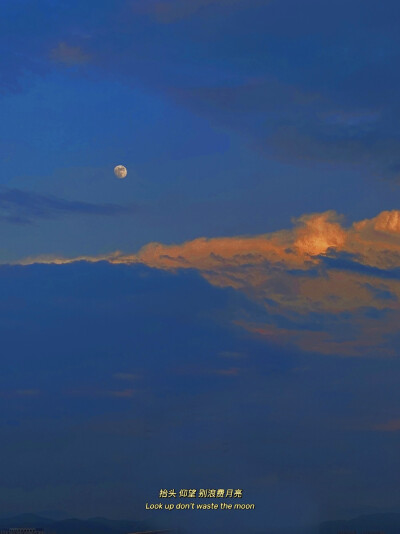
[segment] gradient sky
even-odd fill
[[[400,105],[400,3],[390,0],[2,0],[0,10],[0,225],[0,339],[0,515],[61,509],[70,516],[148,519],[161,526],[181,526],[190,532],[262,532],[268,527],[301,526],[369,511],[400,510],[400,394],[399,325],[400,315]],[[246,502],[257,503],[254,513],[146,514],[144,503],[157,500],[160,488],[243,487]],[[117,163],[127,166],[128,178],[118,181],[112,172]]]

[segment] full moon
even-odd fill
[[[121,179],[126,177],[127,175],[127,170],[125,166],[121,165],[117,165],[114,169],[114,173],[116,177]]]

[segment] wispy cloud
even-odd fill
[[[240,352],[232,351],[222,351],[218,353],[218,357],[219,356],[223,358],[234,359],[242,359],[246,357],[246,354]]]
[[[68,396],[76,397],[99,398],[116,398],[127,399],[131,398],[137,394],[137,390],[131,388],[119,389],[109,389],[102,387],[81,387],[83,388],[70,390],[64,393]]]
[[[398,179],[400,165],[398,155],[400,147],[400,140],[391,117],[382,101],[366,106],[344,103],[315,89],[305,89],[295,85],[285,83],[275,78],[263,75],[241,80],[230,84],[213,83],[189,87],[180,87],[170,90],[170,95],[180,103],[217,121],[247,138],[250,145],[260,152],[281,161],[306,165],[313,163],[327,163],[348,168],[358,167],[377,176],[392,179]]]
[[[218,369],[212,372],[215,374],[223,376],[236,376],[239,374],[240,370],[239,368],[235,367],[230,367],[232,368],[224,369]]]
[[[35,397],[41,394],[40,390],[36,389],[20,389],[15,391],[16,395],[23,397]]]
[[[73,214],[105,216],[118,216],[135,212],[135,208],[131,206],[123,206],[109,203],[103,204],[97,204],[72,200],[68,200],[50,195],[43,195],[33,192],[16,189],[0,188],[0,220],[17,224],[28,224],[33,222],[38,219],[51,219],[67,215]]]
[[[131,3],[131,8],[134,14],[146,14],[150,16],[160,23],[173,23],[190,17],[207,8],[214,7],[221,8],[230,8],[241,3],[245,3],[244,0],[156,0],[147,0],[147,3],[140,0],[133,0]],[[265,4],[270,0],[264,0]]]
[[[373,430],[383,432],[396,432],[400,431],[400,419],[391,419],[391,420],[378,424],[373,427]]]
[[[6,390],[0,391],[0,397],[3,398],[11,399],[20,398],[30,398],[39,397],[44,393],[39,389],[31,388],[28,388],[24,389]]]
[[[135,394],[135,390],[131,389],[123,389],[125,390],[121,390],[109,391],[108,394],[109,396],[117,398],[132,398]]]
[[[134,382],[141,378],[141,376],[137,374],[131,373],[122,372],[118,372],[113,375],[114,378],[118,380],[129,382]]]
[[[86,63],[91,60],[91,56],[83,51],[83,49],[79,46],[71,46],[64,42],[60,42],[57,46],[52,49],[50,53],[50,58],[54,61],[62,63],[68,65],[77,65]]]

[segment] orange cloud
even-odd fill
[[[400,211],[383,211],[374,218],[356,222],[346,229],[340,216],[333,211],[305,215],[293,221],[293,228],[263,235],[214,238],[200,238],[181,244],[165,245],[158,243],[150,243],[134,254],[115,253],[96,258],[84,257],[68,260],[57,258],[28,259],[23,263],[44,262],[63,263],[80,260],[130,264],[143,263],[150,267],[166,270],[195,269],[211,284],[220,287],[230,287],[243,293],[265,311],[265,319],[255,323],[251,317],[245,317],[238,323],[249,331],[272,342],[293,344],[303,350],[327,354],[385,356],[394,355],[392,344],[400,317]]]

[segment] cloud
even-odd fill
[[[217,355],[223,358],[236,359],[242,359],[246,357],[246,354],[234,351],[222,351]]]
[[[393,419],[383,423],[374,426],[373,429],[377,431],[386,432],[398,432],[400,429],[400,419]]]
[[[384,134],[384,121],[378,121],[366,131],[364,124],[359,125],[332,123],[328,124],[320,123],[310,117],[306,122],[288,125],[280,124],[270,135],[266,135],[264,143],[258,143],[259,148],[264,150],[285,162],[309,163],[313,162],[334,164],[343,166],[367,169],[376,176],[395,180],[399,180],[400,162],[398,155],[400,150],[400,140],[395,132],[391,134],[389,130]]]
[[[72,389],[66,392],[66,397],[84,397],[93,399],[110,398],[119,398],[124,399],[131,398],[137,394],[137,391],[131,388],[128,388],[120,390],[119,389],[113,390],[97,387],[98,388],[90,387],[85,387],[77,389]]]
[[[149,15],[159,23],[167,24],[176,22],[191,17],[206,8],[214,7],[231,8],[240,3],[244,3],[244,0],[190,0],[190,2],[186,0],[149,0],[145,3],[140,0],[134,0],[131,4],[132,13],[143,15]]]
[[[235,367],[230,367],[232,368],[224,369],[218,369],[214,371],[213,372],[218,375],[225,376],[236,376],[239,374],[240,370],[239,368]]]
[[[334,211],[304,215],[294,220],[294,228],[263,235],[214,238],[200,238],[177,245],[148,244],[135,254],[116,253],[99,257],[85,257],[69,260],[61,258],[28,259],[23,263],[67,263],[79,260],[132,264],[141,263],[153,268],[174,272],[188,269],[198,271],[212,286],[235,289],[256,305],[253,312],[248,310],[236,316],[234,322],[260,338],[279,345],[293,344],[303,350],[325,354],[337,354],[353,356],[391,356],[396,354],[394,346],[400,313],[400,211],[393,210],[380,213],[376,217],[356,222],[348,227],[344,226],[342,217]]]
[[[180,103],[243,136],[251,146],[259,152],[282,162],[308,165],[316,162],[350,168],[358,167],[373,175],[397,180],[400,175],[400,140],[393,118],[393,111],[388,110],[389,101],[383,105],[382,101],[361,105],[357,103],[341,102],[339,98],[318,89],[317,85],[307,88],[285,82],[278,78],[263,74],[239,78],[231,83],[211,82],[197,86],[179,87],[170,90],[170,96]]]
[[[19,389],[21,390],[17,390],[16,393],[18,396],[27,397],[34,397],[40,395],[40,390],[36,389]]]
[[[0,220],[11,223],[20,224],[29,224],[38,219],[50,219],[72,214],[90,215],[111,216],[116,216],[133,213],[134,209],[129,206],[123,206],[112,204],[96,204],[78,201],[68,200],[48,195],[43,195],[33,192],[16,189],[0,188]]]
[[[131,389],[124,389],[126,390],[121,390],[109,391],[108,394],[109,395],[112,397],[119,398],[132,398],[135,394],[136,393],[135,390]]]
[[[83,64],[89,62],[91,58],[91,56],[83,51],[83,49],[79,46],[71,46],[64,42],[60,42],[57,46],[52,49],[50,53],[50,58],[54,61],[62,63],[70,66],[75,65]]]
[[[0,397],[9,399],[22,398],[32,398],[41,396],[42,392],[40,389],[30,388],[25,389],[5,390],[0,392]]]
[[[141,378],[140,375],[132,373],[118,372],[120,373],[115,373],[113,376],[115,379],[124,381],[133,382]]]

